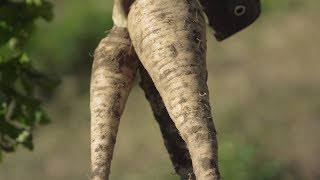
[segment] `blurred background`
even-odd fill
[[[220,157],[219,161],[223,180],[320,180],[320,143],[318,139],[320,130],[320,61],[319,56],[320,2],[316,0],[263,0],[263,14],[255,24],[225,41],[219,43],[208,33],[208,52],[207,59],[209,76],[208,81],[215,124],[218,131]],[[112,0],[54,0],[54,20],[50,23],[42,21],[37,22],[37,29],[27,46],[29,53],[37,67],[51,73],[59,75],[62,81],[58,88],[46,104],[47,111],[52,120],[51,124],[37,128],[35,135],[35,148],[33,152],[20,147],[16,153],[4,155],[0,168],[0,179],[15,180],[60,180],[73,179],[84,180],[89,179],[90,143],[89,84],[93,51],[100,40],[112,26],[111,16]],[[162,138],[157,124],[154,120],[148,103],[139,87],[138,77],[129,97],[121,123],[114,155],[110,180],[178,180],[163,144]]]

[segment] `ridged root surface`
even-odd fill
[[[110,169],[113,152],[120,119],[130,90],[138,67],[139,62],[137,57],[131,47],[131,42],[126,28],[118,27],[115,26],[111,31],[106,38],[102,39],[95,51],[92,71],[90,93],[91,125],[91,167],[92,171],[91,176],[91,180],[105,180],[109,179]]]
[[[193,180],[195,179],[193,171],[192,163],[188,149],[185,142],[181,137],[176,127],[168,113],[160,95],[155,86],[151,78],[148,73],[142,65],[139,66],[139,71],[141,78],[140,86],[144,91],[146,97],[150,104],[155,118],[159,125],[161,131],[165,146],[168,152],[176,173],[181,177],[181,180]]]
[[[216,133],[211,114],[211,108],[209,102],[209,94],[206,80],[207,76],[206,63],[205,64],[206,53],[205,21],[200,7],[196,0],[136,0],[132,5],[128,17],[128,29],[134,47],[139,57],[141,62],[150,75],[165,104],[170,116],[174,122],[189,150],[191,156],[194,172],[197,180],[215,180],[220,179],[218,167],[217,144]]]

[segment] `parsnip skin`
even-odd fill
[[[134,47],[139,57],[141,62],[151,77],[164,102],[169,114],[187,145],[191,156],[194,172],[197,180],[219,180],[220,176],[218,168],[216,131],[212,120],[208,88],[206,82],[206,49],[205,22],[201,7],[196,0],[136,0],[132,5],[128,17],[128,30]]]
[[[126,28],[114,26],[106,38],[102,39],[95,51],[92,71],[90,93],[91,125],[91,167],[92,171],[91,176],[91,180],[109,180],[110,167],[120,119],[122,113],[137,70],[139,62],[137,57],[131,47],[131,42]]]
[[[181,177],[181,180],[195,180],[195,177],[193,171],[192,163],[188,149],[185,142],[180,136],[178,131],[170,117],[159,93],[155,87],[153,82],[151,78],[145,68],[140,64],[139,68],[139,72],[141,77],[140,87],[145,91],[145,95],[151,106],[154,116],[160,127],[161,132],[163,137],[165,146],[168,152],[176,173]]]

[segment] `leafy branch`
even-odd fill
[[[43,101],[41,97],[43,93],[50,93],[59,84],[59,80],[35,69],[32,62],[25,49],[25,44],[30,38],[35,27],[35,20],[42,19],[49,22],[53,17],[52,5],[49,1],[43,0],[2,0],[0,3],[0,160],[3,152],[14,152],[19,144],[31,150],[33,149],[32,133],[37,124],[45,124],[49,123],[49,119],[42,106]]]

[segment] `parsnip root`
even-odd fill
[[[179,134],[179,133],[168,113],[165,106],[159,93],[155,87],[153,82],[149,75],[142,65],[139,66],[139,71],[141,78],[140,86],[145,91],[145,95],[151,106],[154,116],[160,127],[161,132],[163,137],[165,146],[168,152],[176,173],[181,177],[181,180],[193,180],[195,179],[193,171],[191,158],[188,150],[186,144]]]
[[[91,125],[91,167],[92,171],[91,176],[91,180],[109,180],[110,167],[120,119],[122,113],[138,67],[138,59],[131,47],[131,42],[126,28],[114,26],[106,38],[102,39],[95,52],[92,70],[90,93]]]
[[[191,156],[194,172],[197,180],[216,180],[220,179],[218,167],[218,157],[216,131],[212,119],[208,88],[206,82],[207,69],[205,60],[206,56],[206,37],[204,16],[201,8],[196,0],[136,0],[132,5],[128,17],[128,29],[132,42],[141,62],[146,69],[153,81],[162,98],[170,116],[174,122],[189,150]]]

